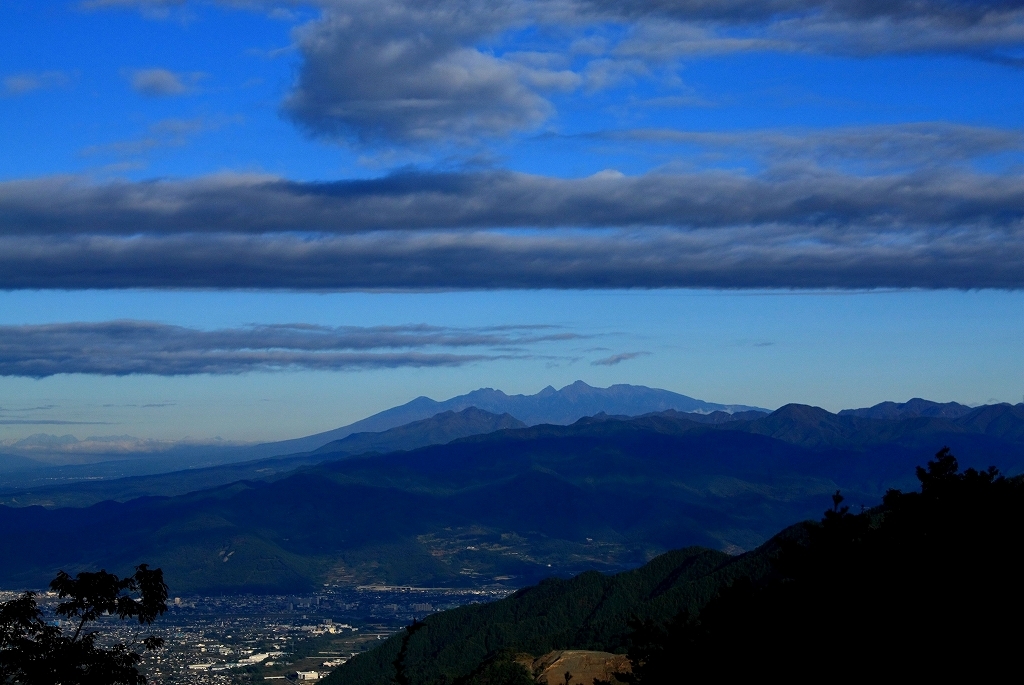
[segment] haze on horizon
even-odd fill
[[[441,400],[485,386],[525,394],[570,383],[648,385],[713,402],[776,407],[793,401],[835,410],[919,397],[972,404],[1022,401],[1024,385],[1024,9],[1002,1],[707,3],[574,0],[516,0],[498,5],[472,0],[288,0],[50,0],[7,3],[0,27],[0,416],[0,442],[37,433],[242,441],[286,439],[337,427],[422,395]]]

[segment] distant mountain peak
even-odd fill
[[[533,395],[516,394],[511,396],[499,389],[485,387],[442,401],[419,397],[405,404],[383,411],[344,427],[297,439],[255,446],[246,450],[251,459],[316,450],[324,445],[357,433],[380,432],[432,417],[447,411],[459,412],[471,406],[496,415],[507,414],[528,425],[550,424],[568,425],[582,418],[602,412],[616,416],[637,416],[672,409],[688,413],[709,414],[716,411],[732,413],[754,410],[768,412],[760,408],[744,405],[726,405],[707,402],[667,390],[618,383],[607,388],[593,387],[580,379],[559,389],[549,385]]]
[[[955,402],[939,403],[919,398],[912,398],[906,402],[898,403],[890,401],[880,403],[867,408],[841,410],[838,415],[893,420],[922,417],[935,418],[958,419],[972,412],[972,408]]]
[[[435,410],[460,409],[473,404],[486,411],[499,414],[508,413],[529,425],[547,424],[568,425],[583,417],[603,412],[612,415],[637,416],[643,414],[671,409],[688,412],[739,411],[758,408],[739,405],[725,405],[710,403],[670,391],[633,385],[619,384],[606,388],[593,387],[580,379],[559,389],[549,385],[533,395],[508,395],[500,391],[490,391],[486,394],[476,391],[438,403]],[[402,407],[382,413],[394,412],[401,414]]]
[[[810,405],[791,403],[781,407],[770,415],[777,418],[787,417],[791,417],[803,419],[813,418],[818,419],[826,419],[836,416],[822,408]]]
[[[11,447],[38,447],[61,446],[78,443],[79,441],[75,436],[68,434],[61,436],[43,433],[36,433],[13,443]]]

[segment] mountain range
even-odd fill
[[[246,446],[207,444],[186,444],[154,446],[132,451],[130,442],[145,443],[130,436],[118,436],[117,451],[103,451],[104,439],[95,439],[88,454],[67,451],[67,447],[79,442],[72,436],[37,435],[5,448],[9,455],[0,454],[0,491],[55,483],[149,475],[184,469],[191,469],[313,451],[329,443],[357,433],[381,432],[450,411],[459,412],[472,407],[496,414],[509,414],[527,425],[570,423],[582,417],[602,413],[630,416],[669,409],[690,412],[732,412],[758,409],[744,405],[725,405],[706,402],[673,392],[632,385],[614,385],[608,388],[596,388],[578,381],[559,390],[549,386],[534,395],[508,395],[499,390],[484,388],[443,401],[421,397],[342,427],[305,437]]]
[[[880,403],[868,408],[840,410],[839,415],[881,419],[897,420],[906,418],[923,417],[956,419],[972,412],[972,407],[954,402],[942,403],[937,403],[919,398],[915,398],[903,403],[898,403],[889,401]]]
[[[952,418],[920,415],[939,405],[921,404],[902,419],[869,418],[792,404],[771,413],[695,414],[671,410],[634,417],[595,415],[568,425],[516,426],[515,419],[478,412],[450,415],[420,428],[345,439],[322,452],[292,456],[300,467],[172,496],[149,496],[76,508],[0,507],[0,587],[41,585],[59,569],[124,568],[143,561],[163,567],[175,592],[300,591],[326,583],[343,585],[377,583],[441,586],[522,585],[552,575],[631,569],[665,550],[696,544],[732,553],[756,547],[782,527],[819,515],[837,488],[854,504],[874,505],[889,488],[911,485],[913,470],[945,444],[953,448],[964,465],[984,468],[996,462],[1008,473],[1024,472],[1024,405],[989,405]],[[507,428],[405,451],[352,455],[341,446],[399,445],[401,434],[426,436],[444,423],[468,425],[477,421]]]
[[[244,480],[268,480],[302,467],[368,453],[384,453],[446,443],[459,438],[506,429],[527,427],[523,423],[507,414],[498,416],[471,406],[459,412],[447,411],[426,419],[376,433],[369,432],[357,433],[326,444],[314,451],[209,467],[189,469],[159,474],[36,487],[29,490],[12,490],[0,495],[0,503],[12,506],[87,506],[106,500],[123,501],[144,496],[168,496],[184,494]]]
[[[275,455],[315,450],[321,446],[355,433],[383,431],[428,418],[447,411],[460,412],[471,407],[495,414],[508,414],[529,426],[543,424],[566,425],[584,417],[601,413],[632,416],[672,409],[683,412],[705,414],[715,412],[732,413],[740,411],[767,411],[756,407],[710,403],[666,390],[623,384],[602,388],[593,387],[580,380],[557,390],[550,385],[533,395],[508,395],[500,390],[484,388],[440,402],[422,396],[343,427],[301,438],[264,444],[244,449],[250,457]]]

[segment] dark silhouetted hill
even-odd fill
[[[408,640],[405,662],[410,684],[415,685],[438,682],[453,682],[471,672],[490,657],[505,650],[538,656],[560,649],[586,649],[624,653],[629,644],[630,620],[639,619],[666,622],[683,610],[697,611],[714,596],[720,585],[738,577],[767,573],[773,552],[768,549],[738,558],[708,549],[693,547],[665,553],[637,569],[613,575],[588,572],[566,580],[551,578],[500,601],[441,612],[425,618],[423,627]],[[323,682],[329,685],[388,685],[394,682],[395,663],[405,635],[399,633],[374,650],[358,655]]]
[[[971,412],[972,408],[955,402],[943,403],[938,403],[918,398],[914,398],[904,403],[885,402],[866,408],[840,410],[839,415],[866,418],[893,420],[922,417],[957,419]]]
[[[1020,630],[1016,627],[1024,605],[1024,594],[1017,571],[1024,547],[1024,478],[1003,478],[995,469],[960,471],[956,458],[944,449],[924,468],[917,469],[921,492],[889,491],[878,509],[852,514],[838,493],[821,523],[809,526],[802,544],[783,544],[768,573],[735,580],[698,611],[686,610],[666,624],[651,623],[634,633],[631,647],[632,681],[640,685],[672,682],[682,662],[694,678],[712,678],[733,655],[742,654],[730,670],[733,676],[754,677],[781,654],[790,654],[788,673],[799,680],[841,667],[844,679],[875,679],[881,674],[905,674],[914,678],[996,681],[1015,668]]]
[[[620,678],[636,685],[660,685],[688,678],[763,677],[765,667],[783,667],[792,677],[819,677],[825,672],[876,680],[880,674],[1000,679],[1016,667],[1017,624],[1024,602],[1017,561],[1024,552],[1024,477],[1004,478],[993,469],[960,471],[957,460],[945,449],[918,472],[920,492],[889,491],[879,507],[853,514],[837,493],[821,522],[794,525],[751,553],[733,557],[695,547],[667,553],[635,570],[610,576],[587,572],[569,580],[548,580],[496,602],[437,613],[332,672],[326,685],[387,685],[400,679],[412,685],[446,682],[480,685],[493,682],[487,675],[515,673],[514,666],[559,649],[628,653],[631,671]]]

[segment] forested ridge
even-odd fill
[[[870,678],[885,672],[948,677],[954,674],[982,677],[1015,665],[1022,634],[1020,619],[1024,603],[1020,560],[1024,555],[1024,477],[1005,478],[996,469],[960,471],[956,458],[945,448],[926,467],[916,469],[921,492],[890,491],[876,509],[852,514],[839,492],[821,522],[808,526],[805,542],[785,541],[767,576],[741,578],[723,589],[699,612],[683,611],[668,626],[647,622],[633,634],[630,654],[636,683],[664,683],[683,661],[693,673],[714,673],[726,658],[734,658],[733,672],[755,673],[781,654],[791,655],[791,672],[817,673],[836,672]]]
[[[697,546],[670,552],[633,571],[607,576],[592,572],[567,580],[548,580],[500,601],[436,614],[335,671],[327,682],[348,685],[464,683],[507,685],[528,681],[527,671],[513,661],[517,653],[540,655],[555,649],[588,649],[628,654],[634,669],[620,679],[639,685],[677,681],[679,674],[762,673],[768,664],[785,664],[786,672],[870,676],[895,669],[920,674],[965,669],[978,673],[1005,665],[1014,655],[1023,632],[1018,623],[1024,603],[1019,559],[1024,557],[1024,477],[1005,478],[995,468],[962,470],[947,448],[917,471],[920,492],[889,491],[879,507],[852,512],[838,491],[822,520],[793,526],[752,552],[733,557]]]
[[[591,571],[566,580],[553,577],[496,602],[463,607],[429,616],[408,640],[403,633],[393,637],[375,650],[357,656],[325,682],[365,685],[391,682],[395,675],[394,662],[405,644],[403,658],[410,683],[449,682],[468,674],[489,659],[522,652],[538,655],[559,649],[587,649],[617,652],[626,652],[636,619],[651,621],[652,625],[667,623],[682,611],[696,611],[710,600],[722,585],[744,577],[759,577],[768,572],[785,539],[805,536],[803,523],[782,532],[755,552],[733,557],[722,552],[700,547],[689,547],[662,554],[640,568],[610,576]]]

